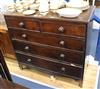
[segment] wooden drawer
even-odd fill
[[[52,71],[59,73],[61,73],[63,75],[67,75],[71,77],[78,78],[78,79],[82,77],[82,68],[78,67],[74,67],[69,65],[66,65],[54,62],[50,61],[48,61],[45,59],[40,58],[32,56],[29,56],[24,54],[16,53],[19,63],[20,62],[28,64],[32,66],[36,66],[42,69],[44,69]]]
[[[53,58],[50,60],[55,60],[59,61],[57,60],[64,62],[64,61],[76,64],[82,65],[84,62],[84,54],[76,51],[67,50],[55,48],[56,47],[49,47],[45,45],[32,44],[24,43],[20,41],[19,42],[17,41],[13,41],[13,43],[15,50],[24,52],[37,55],[45,57],[48,57],[48,59]]]
[[[58,21],[46,21],[42,22],[42,28],[43,32],[47,32],[52,33],[62,34],[71,36],[75,36],[84,37],[86,32],[86,26],[83,24],[82,24],[77,23],[79,24],[75,23],[61,21],[56,20]]]
[[[85,50],[85,43],[84,39],[76,38],[72,37],[60,36],[52,34],[48,34],[36,32],[24,30],[15,30],[9,29],[10,34],[12,37],[13,38],[14,38],[27,41],[34,42],[38,43],[43,44],[54,46],[65,48],[74,50],[83,51]]]
[[[30,30],[36,30],[40,31],[40,25],[39,21],[31,18],[20,17],[16,16],[13,16],[9,17],[11,16],[6,17],[8,16],[5,17],[8,28],[9,27],[22,28]]]

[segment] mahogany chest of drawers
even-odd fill
[[[30,67],[35,67],[44,71],[46,71],[50,73],[55,75],[58,74],[80,80],[81,81],[80,85],[82,85],[84,70],[85,59],[86,51],[86,44],[88,28],[89,22],[94,10],[94,7],[90,7],[89,10],[86,11],[82,13],[79,17],[72,19],[58,17],[54,15],[54,18],[52,15],[46,16],[40,16],[42,17],[31,15],[33,16],[27,16],[15,14],[11,15],[12,14],[5,14],[5,18],[7,25],[10,37],[12,41],[13,46],[15,51],[16,56],[20,67],[23,67],[20,65],[32,66]]]

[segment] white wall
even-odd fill
[[[14,3],[13,2],[13,0],[0,0],[0,11],[4,11],[6,9],[6,5]]]
[[[13,3],[13,0],[0,0],[0,6],[3,5]]]

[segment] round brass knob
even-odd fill
[[[58,43],[63,46],[64,46],[65,42],[63,40]]]
[[[31,62],[33,60],[31,59],[27,59],[28,62]]]
[[[64,67],[62,67],[61,70],[64,71],[67,69]]]
[[[22,37],[25,38],[28,36],[26,34],[22,34]]]
[[[60,26],[58,29],[59,32],[64,32],[64,27]]]
[[[60,54],[60,57],[63,58],[65,57],[65,54]]]
[[[25,48],[23,49],[28,50],[29,48],[29,46],[25,46]]]
[[[76,67],[76,65],[72,63],[70,65],[74,67]]]
[[[19,24],[20,25],[18,26],[23,28],[24,26],[24,22],[20,22]]]

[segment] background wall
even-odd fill
[[[14,3],[14,1],[12,0],[0,0],[0,12],[2,12],[6,10],[7,9],[7,5],[10,4]]]

